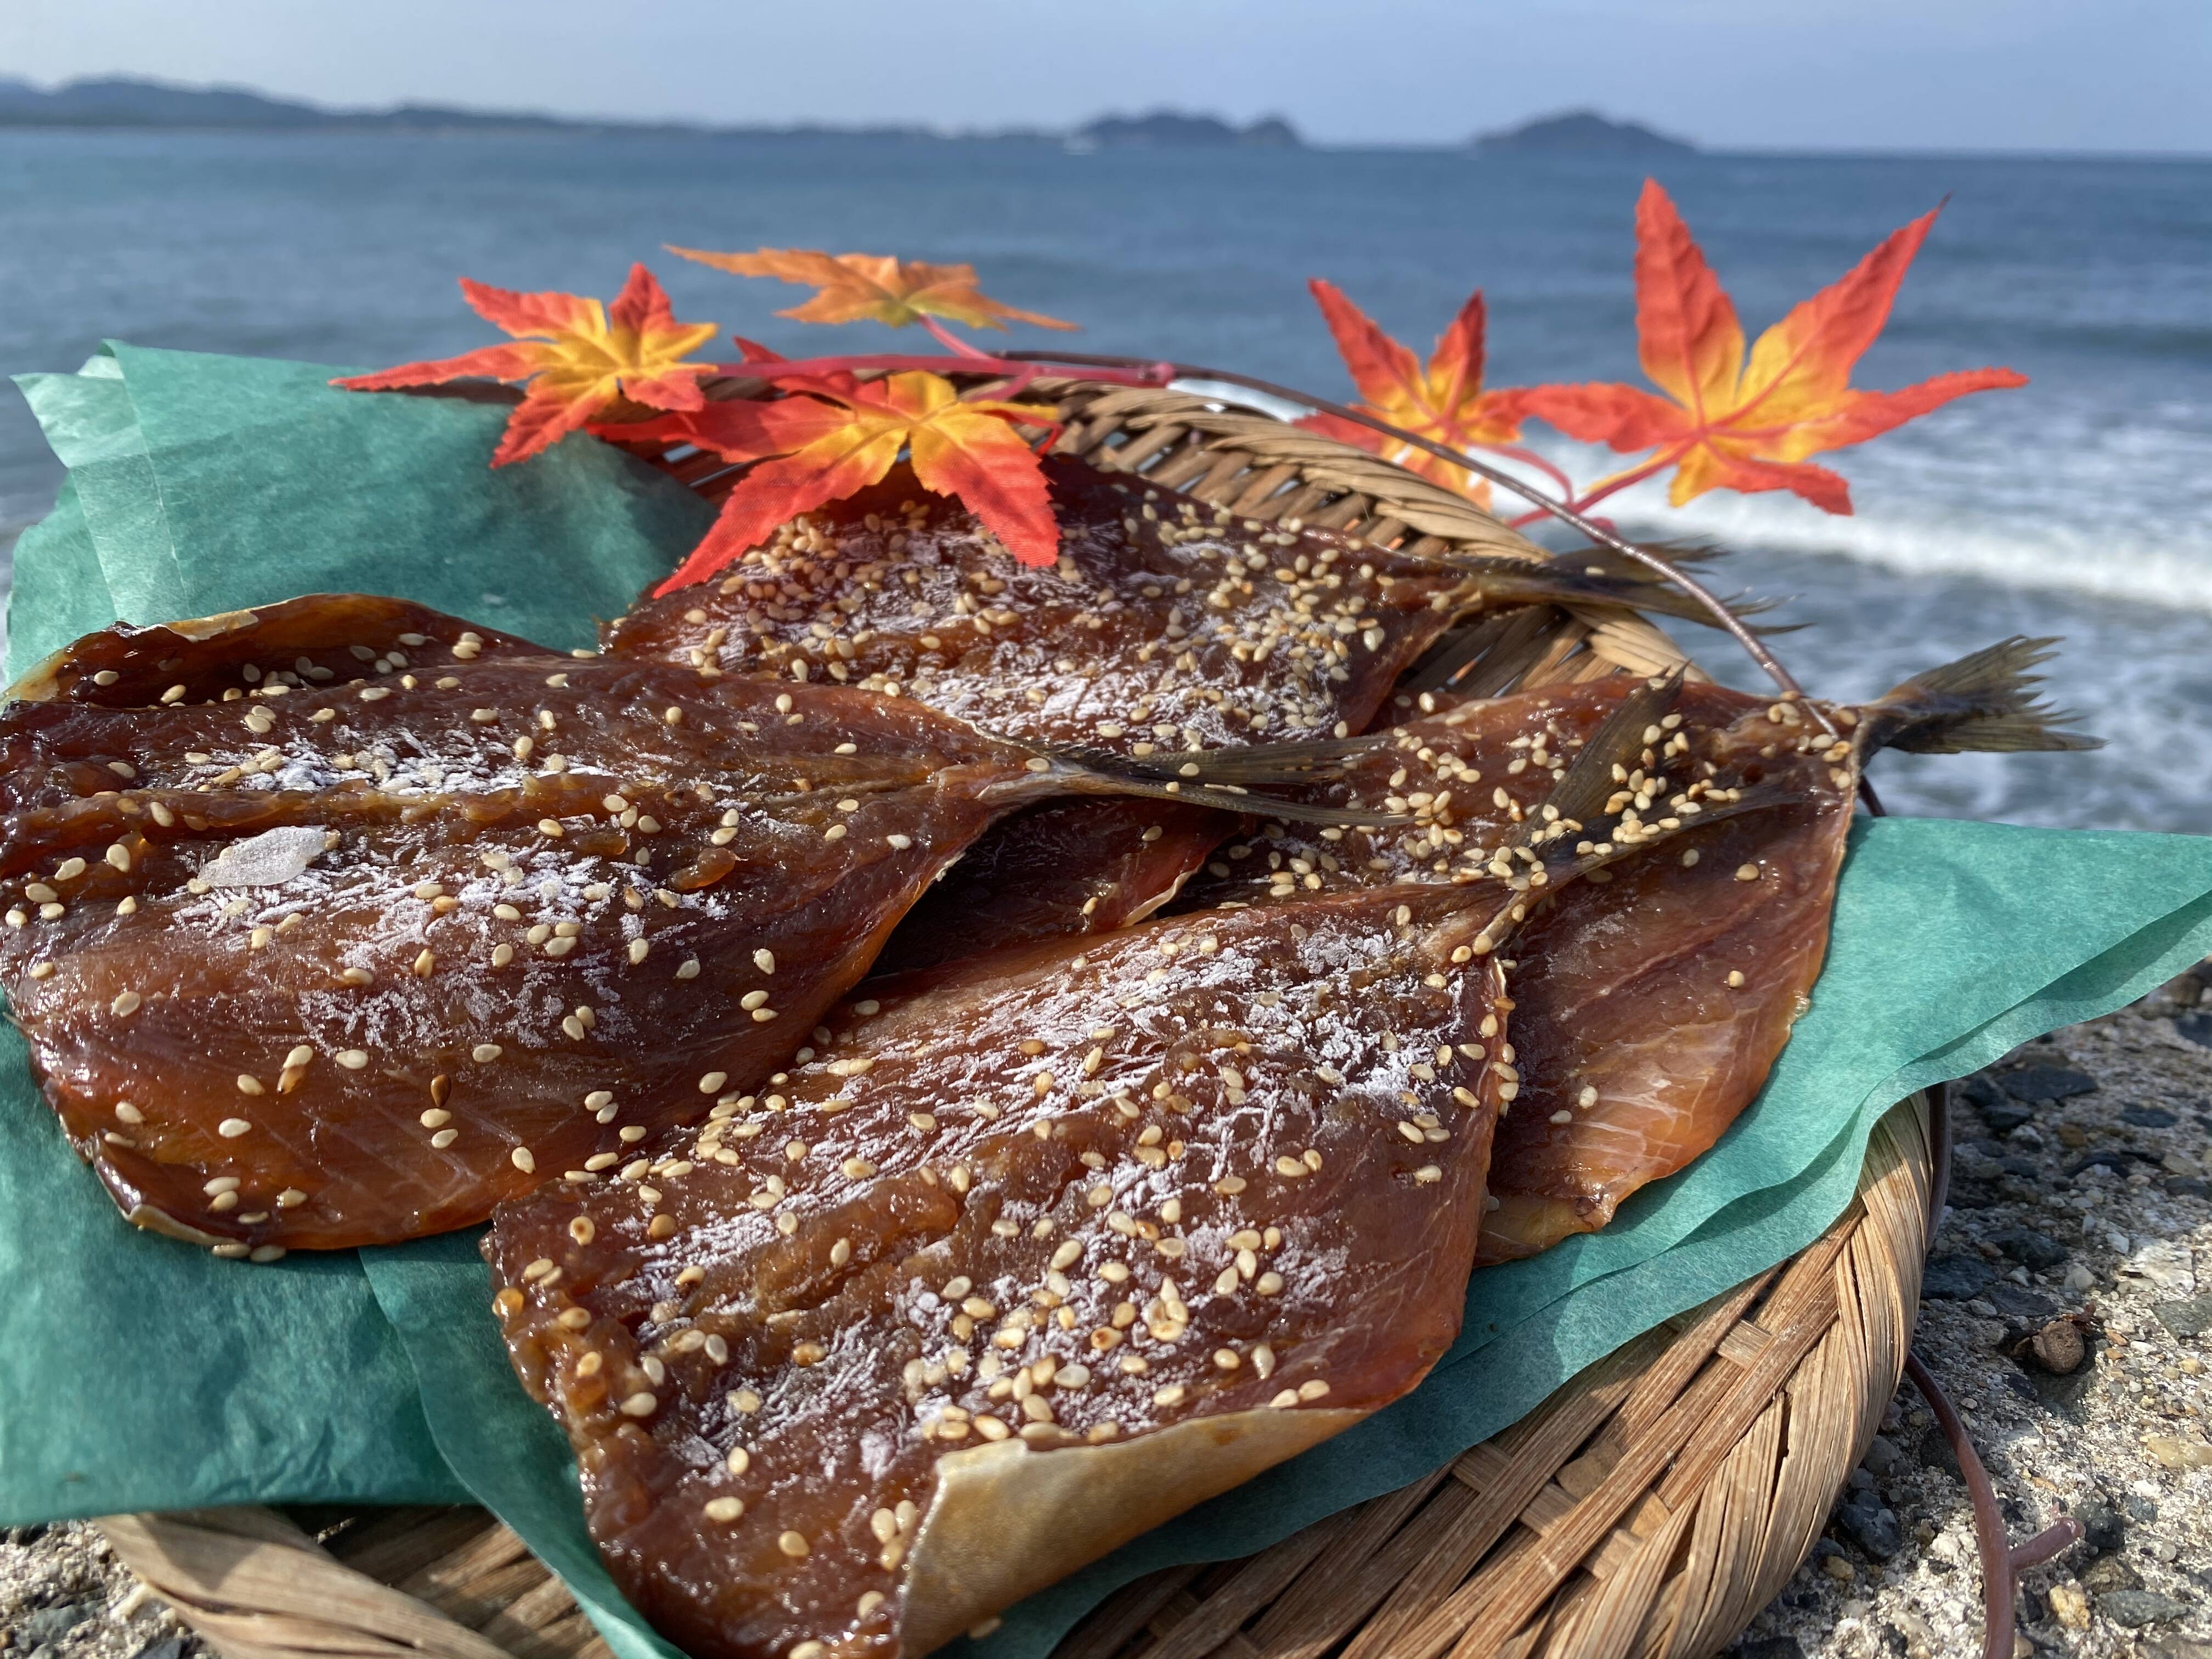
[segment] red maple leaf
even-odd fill
[[[1883,329],[1902,279],[1938,214],[1933,210],[1892,234],[1842,279],[1801,304],[1758,338],[1747,356],[1735,310],[1670,199],[1656,181],[1647,179],[1638,208],[1636,271],[1640,363],[1662,395],[1618,383],[1538,386],[1522,393],[1522,408],[1573,437],[1627,453],[1656,450],[1649,460],[1586,491],[1583,503],[1673,465],[1669,501],[1678,507],[1717,487],[1747,493],[1785,489],[1833,514],[1851,512],[1846,482],[1806,458],[1865,441],[1968,392],[2024,386],[2026,377],[2000,367],[1948,374],[1893,392],[1857,390],[1848,385],[1851,368]]]
[[[904,450],[922,487],[961,500],[1024,564],[1050,565],[1059,556],[1059,535],[1038,456],[1014,430],[1014,424],[1050,425],[1049,410],[993,400],[962,400],[951,382],[935,374],[909,371],[866,382],[841,370],[824,375],[781,377],[778,384],[789,394],[772,400],[711,401],[697,410],[596,428],[610,438],[694,444],[732,462],[757,462],[732,490],[706,537],[656,594],[704,580],[760,544],[792,517],[854,494],[883,477]]]
[[[1398,427],[1456,450],[1510,442],[1518,436],[1522,416],[1517,392],[1483,390],[1486,316],[1483,295],[1475,290],[1438,339],[1425,367],[1328,281],[1315,277],[1309,284],[1362,399],[1353,407]],[[1316,414],[1297,423],[1373,452],[1487,506],[1490,487],[1466,470],[1417,447],[1396,441],[1368,428],[1328,414]]]
[[[714,334],[715,325],[677,323],[666,295],[646,266],[636,263],[610,313],[597,299],[556,291],[524,294],[461,278],[461,289],[472,307],[518,340],[441,360],[412,362],[374,374],[334,380],[331,384],[359,392],[414,387],[475,376],[527,384],[529,390],[511,416],[491,463],[495,467],[526,459],[587,423],[618,398],[668,410],[697,410],[705,401],[696,382],[712,366],[682,361]]]

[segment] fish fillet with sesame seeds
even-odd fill
[[[1527,556],[1447,562],[1395,552],[1326,530],[1240,517],[1167,489],[1064,457],[1044,461],[1061,536],[1060,561],[1048,569],[1021,565],[960,506],[921,489],[904,466],[866,494],[792,522],[720,580],[645,602],[605,629],[608,653],[678,661],[705,672],[848,684],[917,698],[993,732],[1143,757],[1362,732],[1401,672],[1456,620],[1486,609],[1563,596],[1601,603],[1669,604],[1664,590],[1537,563],[1534,548],[1499,526],[1499,547]],[[885,970],[921,966],[1020,939],[1113,929],[1148,915],[1202,863],[1234,821],[1187,807],[1130,802],[1109,808],[1043,803],[998,825],[922,902],[886,948]]]
[[[832,1016],[825,1045],[771,1092],[722,1103],[703,1129],[663,1141],[613,1182],[582,1193],[548,1188],[500,1210],[486,1243],[502,1327],[520,1376],[564,1425],[580,1456],[589,1527],[625,1593],[666,1636],[701,1659],[919,1655],[1134,1534],[1356,1421],[1413,1389],[1457,1334],[1479,1229],[1492,1127],[1516,1090],[1499,949],[1540,887],[1608,855],[1571,815],[1528,825],[1532,864],[1510,882],[1341,891],[1291,904],[1179,916],[1097,937],[1045,941],[890,980]]]
[[[997,815],[1068,792],[1174,793],[1183,781],[1115,775],[990,737],[921,704],[848,688],[702,678],[672,664],[544,656],[456,624],[435,631],[390,610],[386,602],[322,599],[321,621],[360,620],[365,662],[349,648],[298,651],[312,617],[272,606],[293,668],[273,673],[245,648],[237,619],[91,635],[52,665],[0,714],[0,980],[63,1127],[132,1220],[240,1255],[386,1242],[468,1224],[538,1182],[596,1182],[645,1136],[766,1079],[800,1048],[817,1015],[862,975],[896,919]]]
[[[1804,708],[1704,684],[1690,685],[1624,769],[1612,806],[1690,817],[1747,786],[1777,793],[1773,806],[1688,830],[1570,886],[1534,915],[1515,944],[1515,1040],[1523,1086],[1497,1133],[1480,1261],[1522,1257],[1605,1224],[1631,1192],[1681,1169],[1710,1147],[1756,1096],[1806,1007],[1822,963],[1850,822],[1865,759],[1881,747],[2058,749],[2085,746],[2033,703],[2026,672],[2045,641],[2014,641],[1911,682],[1863,708],[1820,704],[1837,732],[1822,729]],[[1321,793],[1329,799],[1416,814],[1413,825],[1382,830],[1273,825],[1223,848],[1184,896],[1191,907],[1283,902],[1321,890],[1477,879],[1593,731],[1641,681],[1620,677],[1474,702],[1408,724]]]

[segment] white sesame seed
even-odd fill
[[[224,1139],[238,1139],[252,1132],[252,1125],[246,1120],[234,1117],[222,1120],[217,1127],[217,1133]]]
[[[753,953],[753,960],[757,968],[764,974],[773,975],[775,971],[776,964],[773,952],[763,947]]]
[[[143,1006],[143,998],[137,991],[127,989],[117,994],[110,1005],[111,1013],[117,1017],[127,1017]]]
[[[659,1401],[653,1393],[641,1390],[632,1394],[621,1401],[618,1408],[622,1414],[634,1418],[642,1418],[651,1415],[657,1408]]]
[[[452,1145],[458,1138],[458,1130],[449,1127],[440,1130],[430,1137],[430,1144],[433,1148],[442,1151]]]
[[[693,957],[685,960],[676,971],[675,977],[679,980],[690,980],[696,977],[701,970],[698,958]]]
[[[698,1081],[698,1088],[701,1092],[708,1094],[718,1093],[727,1081],[727,1074],[721,1071],[711,1071],[702,1075]]]
[[[487,1042],[475,1045],[471,1051],[471,1059],[480,1064],[487,1064],[499,1059],[503,1052],[502,1045]]]

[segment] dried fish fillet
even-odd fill
[[[1534,915],[1515,945],[1515,1030],[1523,1090],[1498,1133],[1481,1260],[1519,1257],[1606,1224],[1630,1192],[1682,1168],[1711,1146],[1757,1093],[1808,1001],[1825,955],[1836,882],[1863,762],[1881,747],[2075,749],[2088,741],[2055,729],[2066,717],[2034,706],[2030,673],[2049,641],[2011,641],[1915,679],[1865,708],[1820,706],[1836,729],[1824,732],[1804,708],[1692,684],[1626,767],[1612,806],[1652,815],[1695,815],[1747,786],[1775,795],[1776,805],[1684,831],[1561,892]],[[1378,831],[1274,826],[1223,849],[1183,900],[1191,906],[1274,902],[1351,886],[1476,880],[1591,732],[1638,682],[1621,678],[1471,702],[1405,726],[1329,792],[1333,799],[1416,813],[1412,827]]]
[[[239,696],[235,659],[202,669],[193,650],[234,659],[240,628],[116,630],[81,641],[29,699],[0,713],[0,978],[64,1129],[134,1220],[240,1253],[385,1242],[480,1221],[495,1202],[550,1178],[590,1182],[657,1128],[702,1115],[720,1094],[750,1088],[788,1060],[820,1012],[860,977],[899,915],[998,814],[1057,793],[1176,793],[1234,805],[1247,796],[1210,793],[1199,762],[1112,777],[1059,752],[997,740],[920,704],[842,688],[702,678],[667,664],[498,653],[489,638],[344,598],[276,608],[295,639],[319,627],[327,648],[359,617],[373,622],[371,672],[347,681],[264,678]],[[384,647],[392,620],[426,639],[404,668]],[[210,696],[139,701],[165,675]],[[88,665],[113,661],[131,671],[109,685]]]
[[[520,1374],[564,1425],[579,1452],[591,1529],[627,1595],[666,1635],[702,1659],[920,1653],[1164,1518],[1341,1429],[1411,1389],[1455,1337],[1477,1235],[1492,1125],[1516,1088],[1498,954],[1532,887],[1597,857],[1571,814],[1523,836],[1531,862],[1515,883],[1334,892],[1303,903],[1172,918],[1104,936],[1048,940],[895,980],[834,1015],[823,1048],[767,1095],[738,1099],[610,1183],[544,1190],[500,1210],[485,1248],[501,1286],[495,1304]]]
[[[704,672],[844,683],[914,697],[992,731],[1025,739],[1084,743],[1137,757],[1343,734],[1364,730],[1397,676],[1457,618],[1487,609],[1560,599],[1662,605],[1671,601],[1649,584],[1499,557],[1449,562],[1399,554],[1332,532],[1243,518],[1133,477],[1056,457],[1045,463],[1063,539],[1060,563],[1044,570],[1020,565],[963,507],[923,491],[903,469],[866,495],[788,525],[720,580],[645,603],[607,629],[609,653],[678,661]],[[1232,824],[1186,807],[1037,807],[1000,826],[921,907],[888,949],[885,969],[919,966],[1022,938],[1112,929],[1143,917],[1173,894]]]

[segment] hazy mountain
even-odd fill
[[[1593,111],[1577,111],[1533,120],[1510,129],[1477,136],[1469,145],[1481,154],[1504,154],[1642,156],[1678,155],[1695,153],[1695,144],[1660,133],[1633,121],[1613,121]]]

